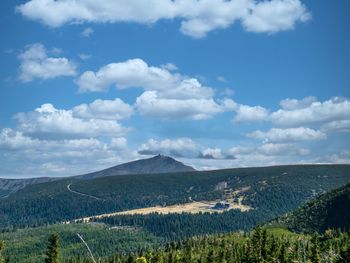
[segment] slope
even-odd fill
[[[74,176],[75,179],[90,179],[100,177],[131,174],[135,175],[140,174],[148,174],[184,172],[189,171],[195,171],[195,169],[180,162],[170,157],[161,155],[158,155],[151,158],[138,160],[122,164],[99,171],[82,175]],[[63,180],[67,178],[61,178],[39,177],[41,178],[17,179],[10,179],[0,178],[0,198],[4,198],[11,194],[16,192],[19,190],[24,188],[28,185],[59,180]]]
[[[272,219],[294,209],[315,195],[333,189],[350,182],[350,165],[296,165],[294,166],[285,166],[231,169],[211,171],[162,174],[145,174],[136,176],[124,175],[105,177],[88,180],[81,180],[70,178],[52,182],[30,185],[4,199],[0,199],[0,228],[35,226],[50,223],[60,222],[83,217],[146,207],[187,203],[191,201],[238,199],[245,205],[254,208],[246,212],[234,210],[224,213],[217,219],[228,218],[233,216],[244,220],[231,223],[229,228],[222,225],[221,230],[245,229],[252,227],[257,223]],[[67,190],[68,184],[71,191]]]
[[[291,229],[302,232],[323,232],[328,229],[341,229],[346,230],[350,228],[350,183],[344,186],[324,194],[308,202],[292,213],[279,219],[278,221],[286,225]]]
[[[138,160],[126,163],[109,168],[100,171],[82,175],[76,176],[76,178],[86,179],[90,179],[100,177],[112,176],[119,175],[123,175],[134,174],[132,175],[141,174],[146,174],[169,173],[195,171],[195,169],[180,162],[170,157],[161,155],[158,155],[151,158]]]

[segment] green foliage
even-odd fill
[[[129,226],[143,229],[151,233],[156,236],[169,240],[176,240],[188,238],[194,236],[218,233],[223,233],[242,230],[248,230],[254,227],[259,222],[263,221],[264,217],[260,216],[258,211],[254,210],[250,212],[242,213],[237,210],[233,210],[222,213],[218,213],[212,214],[208,213],[192,214],[187,213],[177,214],[160,214],[156,213],[147,215],[121,215],[99,219],[95,219],[96,222],[102,222],[111,226]]]
[[[4,261],[2,254],[2,251],[4,247],[4,243],[1,239],[0,242],[0,263],[3,263]]]
[[[279,219],[278,222],[286,225],[296,231],[312,233],[315,232],[323,232],[329,229],[335,229],[339,228],[344,230],[350,228],[350,184],[347,185],[324,194],[308,202],[295,211]]]
[[[323,262],[346,263],[350,259],[347,251],[350,245],[350,237],[349,233],[334,232],[332,237],[325,235],[315,235],[311,237],[303,235],[277,235],[268,229],[258,227],[250,233],[242,234],[234,233],[230,234],[198,237],[176,242],[171,242],[164,248],[150,250],[127,254],[123,253],[116,254],[111,257],[101,257],[99,262],[104,263],[110,263],[114,262],[125,263],[149,262],[170,263],[190,262],[219,263],[231,262],[240,263],[281,263],[304,262],[312,263]],[[90,262],[85,258],[76,258],[72,257],[68,262],[72,263],[85,262]],[[306,242],[307,249],[302,249],[304,246]]]
[[[287,166],[233,169],[199,172],[189,172],[169,174],[123,175],[86,180],[68,179],[31,185],[24,188],[6,198],[0,199],[0,229],[10,229],[14,227],[27,227],[43,225],[50,223],[59,223],[63,221],[94,215],[160,205],[168,205],[188,202],[190,200],[211,200],[223,198],[224,192],[215,188],[218,183],[225,181],[230,189],[237,190],[243,187],[251,187],[246,192],[242,193],[244,197],[243,204],[249,205],[255,208],[255,212],[246,213],[247,221],[262,222],[272,219],[294,209],[313,196],[314,193],[321,193],[340,186],[350,181],[350,165],[298,165],[294,166]],[[67,187],[70,183],[73,191],[87,194],[83,195],[68,191]]]
[[[146,250],[157,247],[164,242],[163,240],[141,230],[132,228],[110,228],[101,224],[82,224],[56,225],[24,229],[20,229],[8,232],[0,233],[0,240],[3,239],[6,243],[3,254],[7,256],[11,256],[11,263],[34,262],[44,262],[46,247],[47,249],[47,241],[50,233],[58,233],[60,237],[60,256],[65,263],[71,257],[83,258],[88,255],[86,249],[81,241],[77,236],[76,233],[82,234],[94,254],[108,256],[112,255],[117,252],[124,253],[135,252],[141,249]]]
[[[52,234],[49,239],[49,244],[47,248],[46,254],[45,263],[59,263],[59,238],[58,234],[54,233],[56,234]]]

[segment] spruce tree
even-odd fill
[[[46,254],[45,263],[59,263],[59,236],[56,234],[52,234],[49,239],[49,245],[48,245]]]
[[[0,263],[3,263],[4,261],[3,257],[2,256],[2,251],[4,247],[4,243],[1,239],[0,241]]]
[[[314,263],[321,263],[321,257],[320,253],[319,240],[317,236],[318,235],[314,235],[311,240],[312,245],[311,252],[311,261]]]
[[[346,263],[350,262],[350,244],[348,244],[348,246],[340,252],[339,258],[337,262],[338,263]]]

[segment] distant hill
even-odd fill
[[[28,185],[40,183],[53,181],[54,180],[59,180],[56,178],[42,177],[40,178],[19,179],[10,179],[0,178],[0,198],[2,198],[6,197],[11,194],[16,192],[21,189],[22,189]]]
[[[14,226],[33,226],[59,222],[84,217],[139,208],[186,203],[194,201],[225,200],[231,200],[252,207],[249,211],[232,210],[216,216],[200,215],[190,218],[207,226],[208,218],[212,218],[209,225],[223,232],[250,228],[294,210],[305,202],[317,195],[339,187],[350,182],[350,165],[291,165],[286,166],[243,168],[209,171],[202,171],[150,174],[141,174],[136,176],[122,175],[93,178],[89,180],[84,180],[72,177],[56,181],[29,185],[5,198],[0,199],[0,228],[10,228]],[[188,227],[194,228],[189,223]]]
[[[148,174],[171,173],[182,172],[195,171],[195,169],[180,162],[170,157],[161,155],[158,155],[151,158],[138,160],[122,164],[96,172],[91,173],[77,176],[74,178],[86,179],[90,179],[99,177],[114,176],[118,175],[139,174]]]
[[[280,222],[287,225],[291,229],[302,232],[323,232],[328,229],[337,229],[348,230],[350,227],[350,184],[349,184],[324,194],[308,202],[295,211],[279,219]]]
[[[148,174],[171,173],[193,171],[195,171],[195,169],[180,162],[170,157],[161,155],[158,155],[151,158],[138,160],[122,164],[109,168],[99,171],[71,177],[77,179],[91,179],[101,177],[121,175],[127,175]],[[29,185],[46,182],[61,180],[67,179],[67,177],[60,178],[44,177],[39,178],[17,179],[12,179],[0,178],[0,198],[3,198],[18,191],[19,190],[24,188]]]

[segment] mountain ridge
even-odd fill
[[[165,173],[187,172],[196,171],[195,169],[178,161],[171,157],[162,155],[159,154],[150,158],[137,160],[128,162],[111,167],[99,171],[76,176],[73,178],[84,179],[91,179],[99,177],[104,177],[122,175],[154,174]]]
[[[11,194],[16,192],[19,190],[24,188],[29,185],[48,182],[52,181],[63,180],[68,178],[81,179],[92,179],[100,177],[104,177],[120,175],[128,175],[151,174],[166,173],[187,172],[196,171],[195,169],[178,161],[171,157],[162,155],[159,154],[150,158],[136,160],[124,163],[104,169],[102,170],[84,174],[66,177],[42,177],[28,178],[14,179],[0,178],[0,198],[4,198]]]

